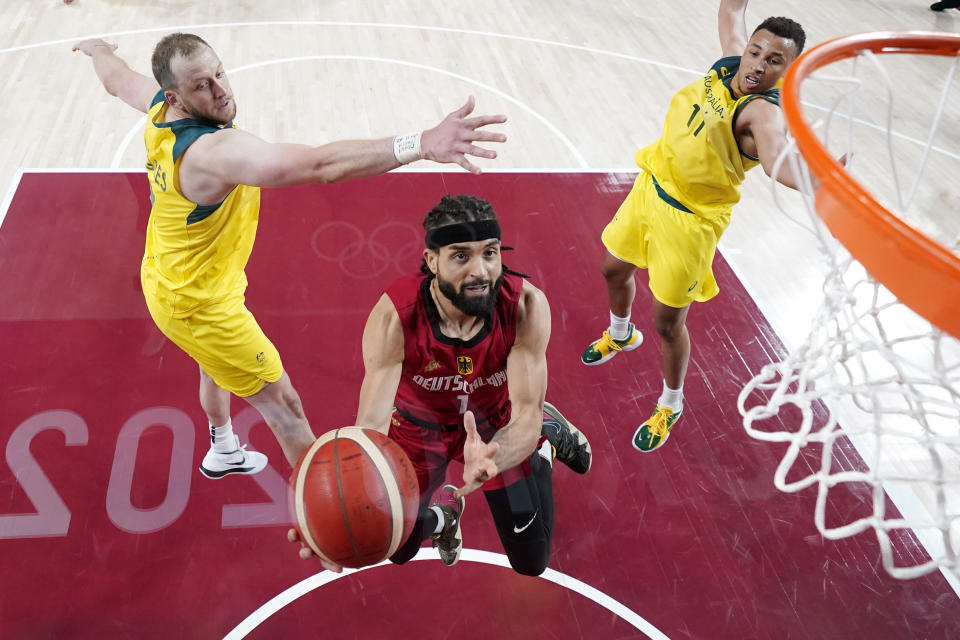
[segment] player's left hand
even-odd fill
[[[474,97],[470,96],[464,105],[449,114],[436,127],[423,131],[421,138],[421,155],[425,159],[440,163],[455,163],[475,174],[481,173],[481,169],[469,161],[466,156],[470,155],[490,159],[498,157],[495,151],[483,148],[473,144],[478,141],[502,143],[506,141],[506,135],[481,129],[487,125],[502,123],[507,120],[505,115],[478,116],[470,117],[475,105]]]
[[[340,566],[325,560],[316,555],[310,548],[300,537],[299,533],[295,527],[288,530],[288,541],[294,543],[300,543],[299,557],[303,560],[308,560],[312,558],[319,559],[324,568],[337,573],[342,572],[343,568]]]
[[[477,489],[485,482],[498,474],[499,470],[493,458],[499,450],[499,444],[495,442],[484,443],[477,431],[475,417],[471,411],[467,411],[464,415],[464,425],[467,435],[464,445],[464,469],[463,473],[464,485],[455,491],[456,498],[467,495]]]
[[[72,47],[72,51],[79,51],[89,56],[93,56],[94,52],[102,48],[111,53],[117,49],[117,44],[108,43],[99,38],[92,38],[77,43]]]

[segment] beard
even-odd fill
[[[471,286],[491,285],[490,280],[476,280],[464,282],[458,292],[451,282],[443,280],[439,273],[436,276],[439,290],[457,309],[466,314],[477,317],[484,317],[492,314],[497,302],[498,295],[504,279],[504,274],[503,271],[492,285],[484,296],[467,295],[465,289]]]
[[[209,111],[198,109],[184,102],[188,115],[193,119],[210,124],[218,126],[229,124],[234,118],[236,114],[236,104],[231,96],[231,102],[229,111],[225,112]],[[224,120],[224,116],[229,116],[225,119]]]

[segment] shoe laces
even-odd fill
[[[658,436],[661,438],[669,432],[669,419],[673,414],[673,410],[668,407],[657,407],[653,415],[648,422],[649,430],[651,437]]]
[[[595,345],[595,350],[600,351],[605,348],[609,351],[622,351],[622,347],[610,336],[608,330],[604,330],[602,336]]]

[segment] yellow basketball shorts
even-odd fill
[[[201,306],[187,317],[175,318],[164,312],[156,300],[146,295],[147,308],[161,332],[196,361],[217,385],[240,397],[248,397],[260,391],[265,382],[275,383],[282,375],[283,369],[279,353],[263,332],[250,311],[245,307],[243,295]]]
[[[715,297],[719,290],[712,271],[712,265],[718,241],[729,221],[728,217],[712,220],[673,207],[660,197],[649,174],[641,171],[629,194],[602,233],[601,239],[608,251],[617,258],[649,271],[649,290],[657,300],[670,307],[682,308],[694,301],[703,302]]]

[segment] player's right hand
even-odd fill
[[[455,491],[455,496],[459,498],[473,492],[485,482],[499,474],[499,468],[494,458],[499,449],[500,444],[496,442],[484,443],[477,430],[475,418],[471,410],[464,413],[464,427],[467,434],[463,447],[464,465],[463,475],[464,485]]]
[[[97,38],[92,38],[77,43],[72,47],[72,51],[79,51],[91,57],[98,48],[106,48],[110,52],[117,50],[117,45],[105,42],[104,40]]]
[[[299,557],[303,560],[307,560],[314,558],[319,560],[325,569],[338,573],[342,572],[343,567],[330,562],[316,555],[310,548],[300,537],[298,530],[295,528],[288,529],[288,541],[300,544]]]

